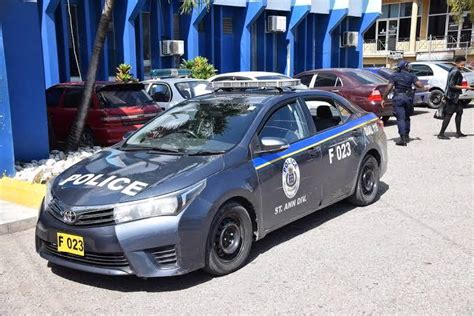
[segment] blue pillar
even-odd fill
[[[43,65],[43,55],[42,51],[39,12],[37,3],[29,2],[22,2],[15,0],[1,0],[0,5],[0,23],[1,29],[0,52],[0,116],[0,124],[4,130],[0,131],[1,157],[1,168],[11,173],[13,169],[4,162],[11,162],[13,152],[16,160],[29,161],[27,160],[47,158],[49,151],[47,117],[45,99],[45,75]],[[11,119],[11,127],[7,121]],[[11,149],[11,143],[13,143],[13,151]],[[3,148],[5,148],[5,157]]]
[[[265,10],[266,4],[266,0],[262,0],[257,2],[248,2],[247,6],[245,10],[245,17],[243,25],[243,29],[240,43],[241,47],[240,62],[240,71],[250,71],[252,67],[252,39],[251,28],[261,14]]]
[[[60,0],[43,0],[42,4],[41,13],[42,15],[41,26],[42,46],[44,59],[43,59],[45,74],[45,85],[48,87],[60,82],[59,76],[58,53],[55,22],[55,11],[58,6]]]
[[[198,30],[199,24],[202,20],[207,12],[207,6],[200,2],[196,8],[194,8],[191,14],[191,18],[189,27],[186,38],[188,40],[185,42],[187,55],[187,59],[192,59],[195,57],[200,55],[199,46],[199,34]]]
[[[332,59],[333,51],[336,45],[333,42],[333,33],[335,30],[347,15],[348,13],[348,9],[339,9],[330,11],[329,15],[327,19],[327,23],[326,32],[324,33],[322,57],[322,68],[329,68],[333,66]]]
[[[138,60],[137,55],[137,45],[140,45],[141,39],[136,37],[136,18],[140,13],[144,3],[145,3],[145,0],[128,0],[126,6],[126,14],[124,27],[122,40],[123,42],[123,62],[132,65],[132,72],[137,72],[140,68],[144,60]]]
[[[310,12],[311,6],[305,6],[293,6],[290,15],[290,19],[287,34],[287,40],[289,41],[288,46],[288,52],[289,56],[287,56],[287,61],[285,69],[285,74],[289,76],[294,76],[295,57],[296,59],[295,52],[295,30],[301,22],[308,14]],[[305,50],[304,54],[308,53]]]
[[[356,55],[354,59],[350,59],[354,64],[349,63],[349,67],[359,68],[363,67],[363,40],[365,34],[368,30],[375,22],[380,15],[379,13],[364,13],[359,20],[359,25],[355,30],[359,32],[358,40],[358,44],[355,50]]]
[[[3,36],[2,31],[2,23],[0,19],[0,154],[0,178],[5,174],[8,176],[13,176],[15,172],[14,163],[14,158],[13,139],[11,121],[10,105],[7,76]]]

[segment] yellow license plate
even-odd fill
[[[64,233],[57,232],[57,238],[58,252],[64,252],[73,254],[81,256],[84,256],[84,242],[83,237]]]

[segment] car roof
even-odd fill
[[[351,71],[368,71],[367,69],[351,68],[322,68],[320,69],[315,69],[302,72],[296,75],[296,76],[307,75],[312,75],[318,72],[328,72],[341,73],[345,73]]]
[[[283,74],[274,72],[256,71],[242,71],[240,72],[233,72],[218,74],[208,79],[211,80],[219,77],[226,76],[244,76],[254,78],[258,76],[276,76],[274,75],[283,76],[287,76]]]
[[[172,84],[176,83],[187,82],[192,82],[196,81],[207,82],[207,81],[202,79],[188,78],[177,77],[179,78],[172,77],[174,78],[166,78],[154,79],[150,79],[142,81],[142,83],[146,84],[153,83],[164,82]]]
[[[139,85],[143,86],[143,84],[139,82],[124,83],[113,81],[96,81],[95,84],[95,89],[98,90],[105,87],[111,87],[115,85],[119,86],[132,85]],[[83,81],[76,81],[72,82],[67,82],[59,83],[50,87],[50,88],[55,87],[80,87],[85,86],[85,82]]]

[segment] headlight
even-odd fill
[[[164,195],[148,199],[127,203],[117,204],[114,208],[114,219],[116,223],[122,223],[146,218],[160,216],[164,216],[177,215],[189,205],[202,191],[206,185],[206,180],[203,181],[179,191]]]
[[[43,209],[46,209],[49,204],[50,204],[53,198],[52,191],[52,185],[54,181],[54,178],[53,178],[48,181],[46,188],[45,196],[43,202]]]

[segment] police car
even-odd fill
[[[212,92],[209,82],[205,80],[190,78],[191,72],[186,69],[153,69],[151,72],[152,79],[146,80],[142,82],[145,86],[145,90],[162,109],[165,110],[185,100],[198,96]]]
[[[75,269],[107,275],[135,275],[143,278],[178,275],[202,268],[214,275],[225,275],[245,265],[254,241],[262,239],[270,232],[313,212],[346,198],[356,205],[367,205],[375,201],[379,187],[379,180],[387,168],[386,137],[381,122],[374,114],[365,112],[334,93],[314,90],[296,91],[291,87],[300,84],[298,79],[280,81],[225,81],[213,83],[215,92],[183,102],[162,113],[117,145],[105,149],[69,168],[48,185],[47,194],[42,204],[36,229],[36,250],[42,257],[53,263]]]

